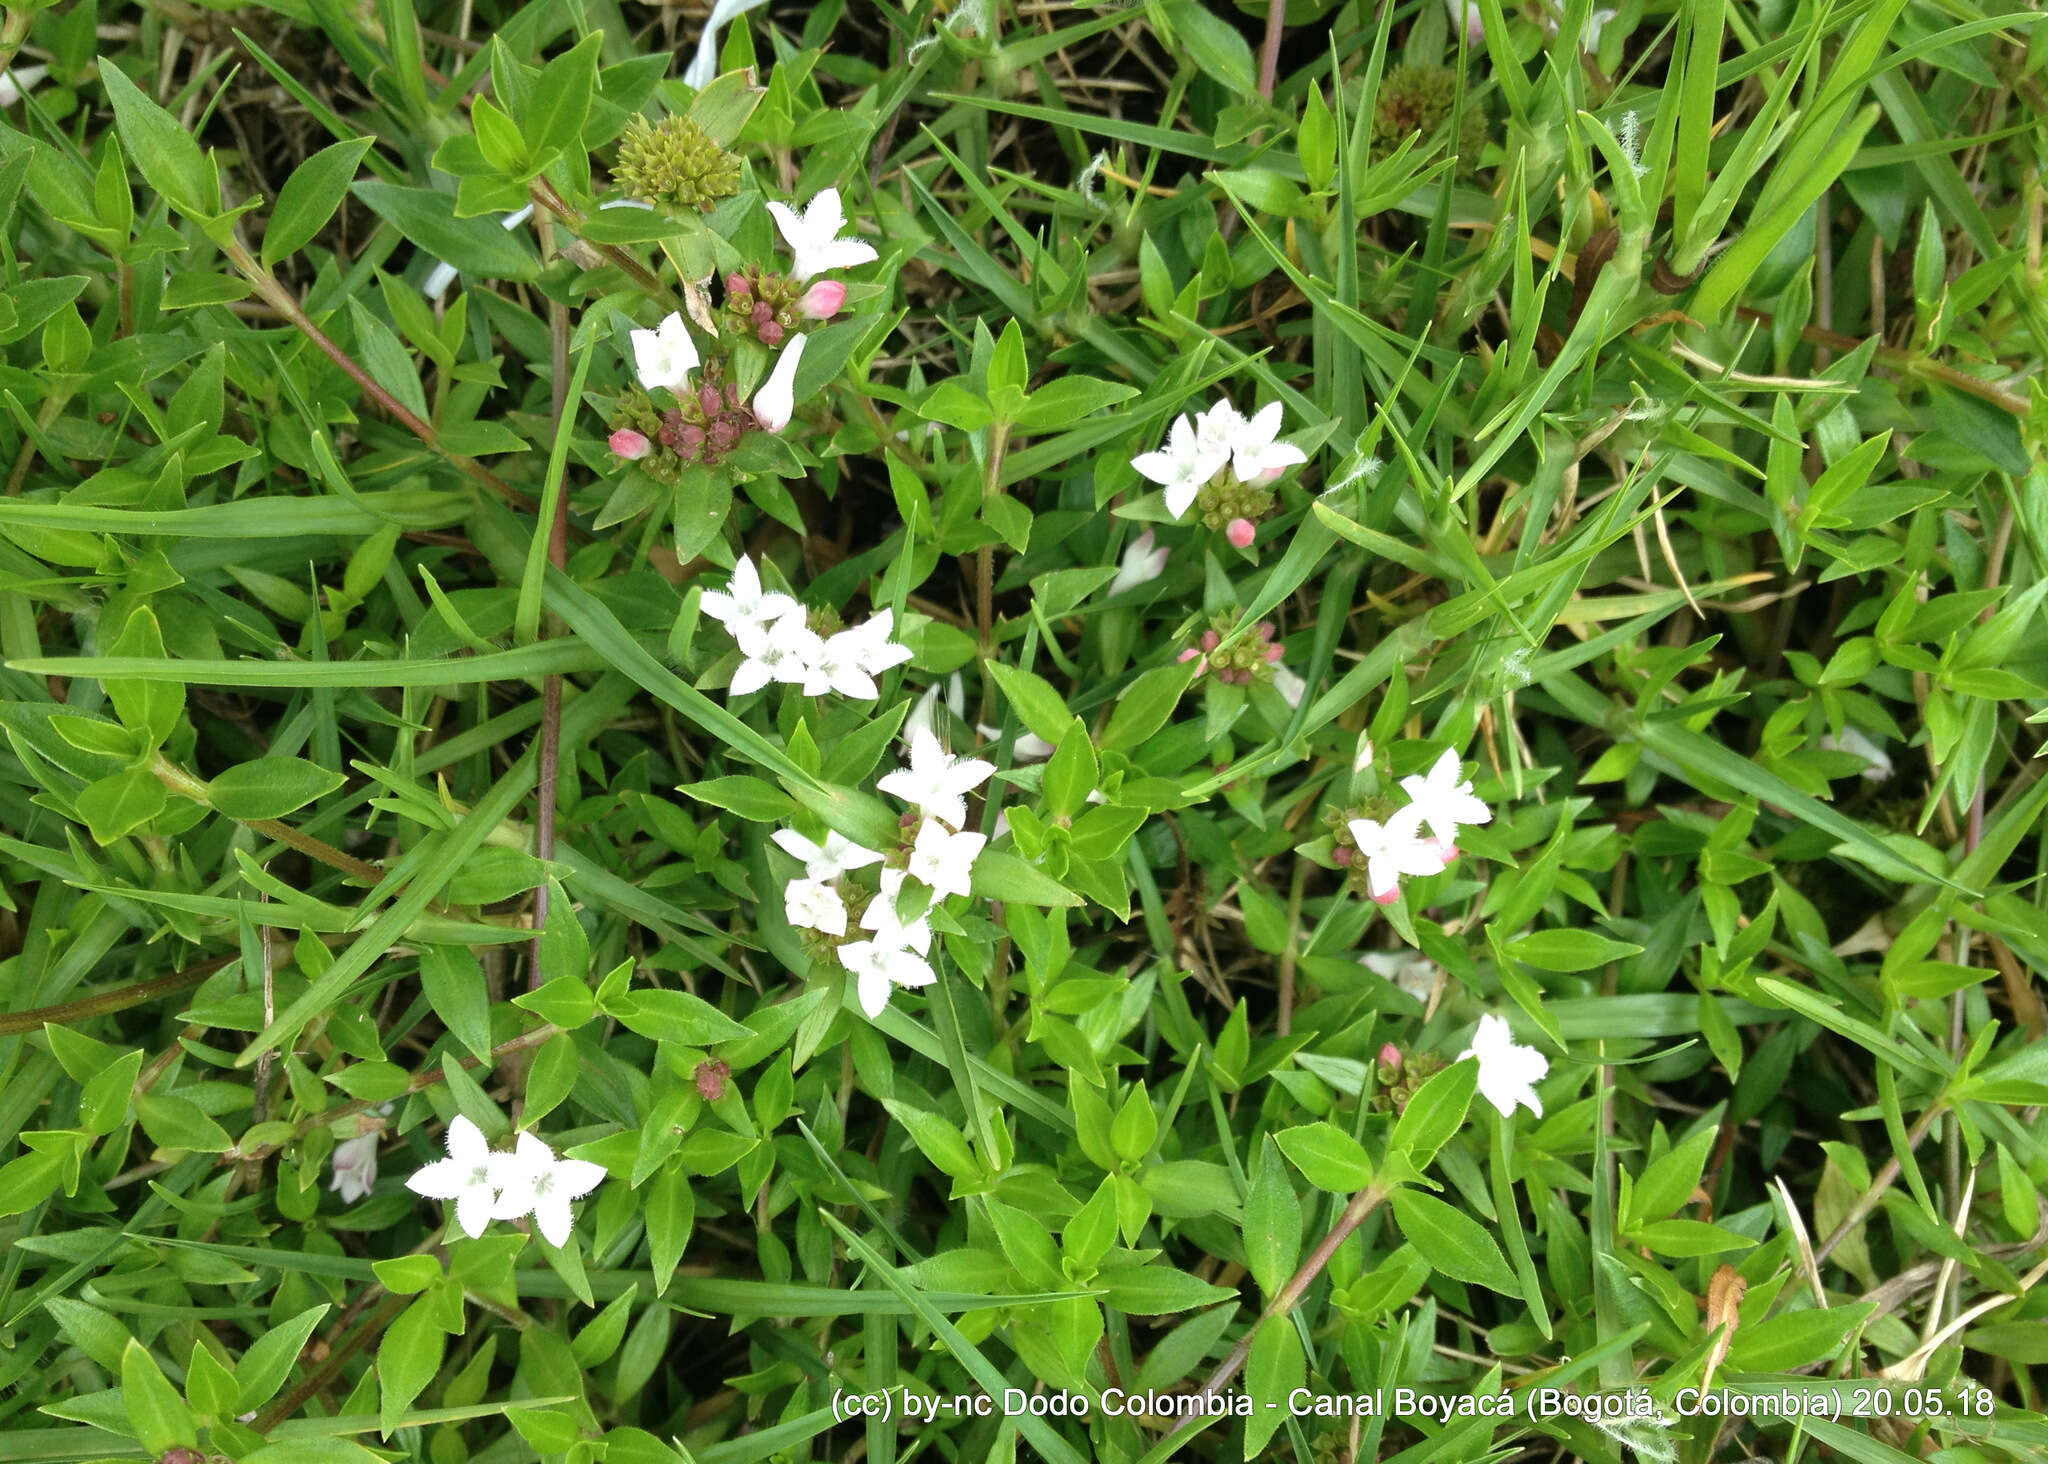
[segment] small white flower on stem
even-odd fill
[[[1374,761],[1375,749],[1369,735],[1361,734],[1354,757],[1352,768],[1354,775],[1362,772]]]
[[[790,829],[779,829],[771,835],[772,841],[785,852],[804,862],[807,878],[819,881],[830,881],[845,873],[879,863],[883,857],[880,853],[858,844],[835,831],[828,831],[822,846]]]
[[[1453,27],[1463,26],[1467,44],[1474,47],[1484,41],[1483,19],[1476,0],[1445,0],[1446,9]]]
[[[10,108],[47,76],[49,68],[42,65],[19,66],[0,74],[0,108]]]
[[[516,1219],[531,1213],[537,1230],[548,1243],[558,1248],[567,1244],[572,1231],[571,1201],[589,1193],[607,1176],[603,1166],[584,1160],[558,1158],[547,1144],[531,1133],[520,1133],[512,1156],[501,1156],[515,1161],[510,1180],[492,1213],[494,1219]]]
[[[1822,750],[1843,752],[1862,759],[1866,765],[1860,772],[1861,777],[1870,782],[1882,782],[1893,775],[1894,767],[1889,755],[1875,742],[1857,728],[1846,725],[1840,739],[1830,734],[1823,734],[1815,744]]]
[[[730,582],[723,591],[705,591],[700,596],[700,609],[737,635],[742,626],[769,627],[799,607],[798,602],[786,593],[764,591],[759,572],[749,556],[742,555],[736,563]]]
[[[833,936],[845,935],[847,928],[848,911],[839,893],[831,884],[813,878],[794,878],[785,884],[785,918],[792,927],[817,930]]]
[[[1491,821],[1491,809],[1473,793],[1471,781],[1461,779],[1461,763],[1455,751],[1446,750],[1425,776],[1411,776],[1401,779],[1401,785],[1413,801],[1410,806],[1441,843],[1446,860],[1454,855],[1459,827],[1483,825]]]
[[[909,766],[882,777],[876,787],[957,828],[966,822],[965,794],[978,787],[997,771],[992,763],[980,759],[951,757],[930,731],[921,729],[911,740]]]
[[[735,634],[745,658],[734,673],[728,689],[730,695],[745,695],[772,682],[803,684],[823,649],[823,639],[808,628],[801,608],[791,611],[767,628],[747,623]]]
[[[1435,988],[1439,969],[1434,963],[1412,951],[1369,952],[1359,956],[1358,962],[1390,982],[1399,990],[1420,1003],[1427,1003]]]
[[[705,22],[696,53],[684,72],[683,81],[688,85],[701,91],[717,74],[719,34],[722,28],[736,17],[763,4],[767,0],[717,0]]]
[[[773,200],[766,206],[794,257],[790,276],[802,282],[826,270],[852,267],[878,259],[877,251],[863,240],[838,238],[847,223],[837,188],[828,188],[813,197],[800,215],[788,206]]]
[[[809,695],[823,695],[827,690],[857,700],[876,700],[880,690],[866,666],[866,642],[856,630],[845,630],[823,639],[819,654],[809,667],[802,689]]]
[[[481,1131],[467,1117],[459,1115],[450,1122],[445,1138],[449,1157],[421,1167],[405,1181],[408,1188],[421,1196],[453,1202],[456,1225],[471,1238],[481,1237],[493,1215],[499,1188],[517,1179],[515,1156],[492,1153]]]
[[[861,927],[873,933],[876,941],[884,945],[910,948],[921,954],[929,953],[932,937],[928,921],[922,913],[906,923],[901,917],[899,905],[906,872],[898,869],[883,870],[879,883],[879,892],[863,913]]]
[[[376,1119],[391,1112],[391,1104],[385,1102],[358,1119],[359,1124],[375,1124],[353,1136],[337,1143],[331,1154],[331,1188],[345,1204],[354,1204],[371,1193],[378,1177],[378,1153],[383,1127]]]
[[[1175,519],[1183,517],[1194,502],[1200,491],[1230,458],[1228,452],[1201,443],[1196,429],[1183,414],[1170,426],[1167,444],[1159,450],[1137,455],[1130,463],[1140,475],[1163,487],[1166,506]]]
[[[1275,440],[1284,421],[1281,403],[1274,402],[1262,409],[1238,428],[1231,442],[1233,474],[1242,483],[1263,485],[1276,481],[1289,467],[1307,463],[1306,454],[1296,447]]]
[[[1226,398],[1197,414],[1194,424],[1195,442],[1204,453],[1228,460],[1234,452],[1237,443],[1246,426],[1246,420]]]
[[[1120,559],[1117,574],[1109,584],[1108,593],[1113,596],[1156,579],[1163,573],[1170,552],[1166,547],[1156,545],[1153,531],[1148,527],[1126,547]]]
[[[1507,1021],[1489,1012],[1481,1017],[1471,1045],[1457,1059],[1475,1058],[1479,1061],[1478,1090],[1504,1117],[1512,1115],[1518,1106],[1526,1106],[1538,1117],[1542,1116],[1542,1105],[1533,1085],[1548,1074],[1548,1060],[1536,1049],[1515,1044]]]
[[[700,358],[681,312],[671,312],[655,330],[635,329],[630,334],[639,380],[645,389],[667,388],[675,390],[685,387],[690,372],[699,366]]]
[[[1372,898],[1378,903],[1391,904],[1398,892],[1399,880],[1405,876],[1428,876],[1442,872],[1444,863],[1441,853],[1421,835],[1421,820],[1413,803],[1394,813],[1384,824],[1368,818],[1354,819],[1347,826],[1358,847],[1358,857],[1366,861],[1368,887]]]
[[[1019,731],[1011,743],[1012,759],[1017,762],[1033,762],[1047,760],[1057,750],[1055,745],[1028,731]],[[1000,741],[1001,729],[978,723],[975,730],[990,743]]]
[[[878,939],[845,943],[837,951],[838,959],[847,971],[855,977],[859,1002],[863,1010],[871,1019],[877,1017],[887,1004],[892,989],[897,986],[912,988],[931,985],[937,979],[928,962],[914,951],[898,946],[891,946]]]
[[[971,888],[971,874],[974,863],[988,840],[979,833],[951,833],[937,819],[926,819],[921,826],[910,855],[908,873],[931,888],[935,897],[941,899],[951,895],[969,895]]]
[[[794,409],[794,380],[806,341],[805,335],[798,334],[791,337],[779,356],[767,380],[758,390],[751,404],[754,416],[767,431],[780,433],[790,420]]]

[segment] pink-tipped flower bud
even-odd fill
[[[1265,486],[1277,481],[1286,471],[1285,467],[1276,466],[1265,470],[1255,475],[1251,482],[1258,486]]]
[[[1378,1054],[1378,1062],[1382,1067],[1398,1073],[1402,1064],[1402,1054],[1398,1048],[1390,1042],[1383,1045]]]
[[[708,1059],[698,1065],[694,1074],[695,1085],[701,1098],[708,1102],[716,1101],[724,1096],[730,1075],[729,1065],[722,1060]]]
[[[651,443],[645,435],[633,429],[621,429],[610,434],[609,447],[614,455],[627,460],[638,460],[647,456],[651,450]]]
[[[847,292],[844,284],[838,281],[822,280],[813,284],[800,299],[798,308],[806,317],[817,320],[828,320],[838,313],[844,304]]]
[[[699,388],[698,397],[700,407],[706,415],[715,416],[722,410],[724,403],[722,395],[718,389],[708,384]]]
[[[1334,847],[1332,851],[1333,861],[1341,868],[1348,868],[1353,862],[1356,856],[1356,851],[1347,846],[1340,845]]]
[[[1276,642],[1270,644],[1266,647],[1265,656],[1266,661],[1271,664],[1277,664],[1281,662],[1284,656],[1284,646]]]
[[[757,336],[761,343],[772,348],[780,345],[785,337],[784,327],[771,320],[757,326]]]
[[[1214,630],[1204,631],[1200,641],[1201,649],[1205,652],[1214,651],[1220,643],[1220,634]]]
[[[736,272],[728,275],[725,284],[728,294],[735,295],[744,295],[750,293],[750,285],[744,276]]]
[[[1250,548],[1256,536],[1256,529],[1250,520],[1240,517],[1230,520],[1226,528],[1226,537],[1233,546],[1241,550]]]
[[[1264,639],[1271,640],[1277,633],[1276,623],[1269,619],[1261,622],[1259,626],[1259,632]]]
[[[774,312],[766,301],[757,301],[752,308],[750,315],[751,320],[757,327],[765,324],[773,319]]]

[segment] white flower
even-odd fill
[[[1305,463],[1308,457],[1298,448],[1275,440],[1282,425],[1283,411],[1280,403],[1274,401],[1236,429],[1231,442],[1233,474],[1241,483],[1266,484],[1277,480],[1288,467]]]
[[[1139,454],[1131,460],[1132,467],[1141,475],[1164,488],[1164,499],[1169,512],[1177,519],[1184,516],[1202,489],[1229,459],[1229,451],[1201,444],[1196,430],[1184,414],[1175,419],[1170,428],[1167,444],[1160,450]]]
[[[823,649],[823,639],[807,627],[804,612],[798,607],[765,629],[751,624],[743,626],[737,638],[745,658],[734,673],[728,689],[731,696],[743,695],[767,685],[771,681],[795,684],[804,682]]]
[[[1893,762],[1879,745],[1854,726],[1845,725],[1843,733],[1839,739],[1831,734],[1823,734],[1815,744],[1822,750],[1839,751],[1862,759],[1866,764],[1859,775],[1870,782],[1882,782],[1894,774]]]
[[[1478,46],[1484,39],[1483,20],[1476,0],[1445,0],[1445,5],[1454,29],[1462,24],[1468,45]]]
[[[843,634],[855,637],[858,650],[857,665],[870,676],[877,676],[911,659],[914,651],[890,638],[893,631],[893,609],[885,609]]]
[[[1579,48],[1583,51],[1596,51],[1606,24],[1617,18],[1619,11],[1608,7],[1591,11],[1582,27],[1579,39]],[[1546,34],[1553,37],[1557,35],[1561,24],[1561,13],[1547,4],[1541,21]]]
[[[876,785],[881,791],[894,795],[957,828],[966,822],[965,794],[978,787],[997,771],[992,763],[979,759],[950,757],[930,730],[920,730],[910,744],[909,766],[882,777]]]
[[[807,339],[802,333],[789,338],[765,383],[759,389],[751,402],[751,410],[762,427],[771,432],[780,432],[789,423],[794,407],[794,378]]]
[[[931,888],[936,898],[969,894],[972,867],[988,839],[979,833],[952,833],[936,820],[928,819],[920,827],[909,860],[908,873]]]
[[[799,607],[795,598],[779,592],[764,592],[758,569],[747,555],[742,555],[736,564],[730,581],[724,591],[705,591],[700,596],[700,610],[724,625],[729,632],[737,634],[742,625],[768,627]]]
[[[1163,572],[1169,553],[1165,546],[1155,546],[1153,531],[1148,527],[1127,546],[1120,560],[1118,570],[1108,587],[1109,595],[1114,596],[1158,578]]]
[[[839,961],[856,980],[858,997],[863,1011],[871,1018],[877,1017],[886,1005],[893,986],[918,987],[932,984],[936,978],[928,962],[913,950],[886,944],[879,939],[850,942],[840,946],[837,953]]]
[[[805,685],[806,693],[816,695],[829,689],[850,697],[872,701],[880,695],[874,677],[912,657],[911,649],[888,641],[892,612],[884,610],[879,616],[828,637]]]
[[[354,1204],[372,1192],[378,1175],[378,1154],[383,1124],[378,1124],[336,1144],[331,1155],[331,1189],[338,1193],[344,1204]],[[392,1106],[387,1102],[371,1111],[378,1115],[388,1115]]]
[[[48,73],[49,68],[41,64],[14,68],[0,75],[0,108],[9,108],[18,102],[25,93],[33,89]]]
[[[641,385],[650,390],[657,388],[679,388],[686,384],[689,372],[701,363],[682,313],[672,311],[655,330],[636,329],[629,333]]]
[[[780,202],[771,201],[766,206],[795,257],[790,276],[801,282],[824,270],[851,267],[873,261],[879,256],[872,246],[858,239],[839,239],[847,223],[837,188],[828,188],[813,197],[800,215]]]
[[[1291,707],[1298,708],[1306,690],[1305,680],[1282,664],[1273,665],[1273,685],[1287,704]]]
[[[1358,847],[1360,857],[1366,861],[1368,885],[1372,898],[1379,903],[1391,903],[1396,894],[1401,876],[1427,876],[1440,873],[1444,867],[1443,854],[1421,835],[1420,814],[1412,803],[1393,814],[1384,825],[1367,817],[1350,821],[1348,828]]]
[[[785,885],[785,917],[791,926],[816,930],[835,936],[845,935],[847,928],[847,910],[839,892],[830,884],[814,878],[793,878]]]
[[[1245,426],[1245,420],[1232,403],[1225,399],[1217,402],[1208,409],[1197,414],[1194,424],[1195,441],[1203,452],[1229,458],[1233,452],[1238,438]]]
[[[1542,1116],[1542,1105],[1533,1086],[1548,1073],[1548,1060],[1535,1049],[1514,1044],[1509,1023],[1491,1012],[1481,1017],[1471,1046],[1457,1059],[1477,1058],[1479,1065],[1477,1085],[1480,1093],[1504,1116],[1511,1116],[1519,1105],[1525,1105],[1538,1117]]]
[[[1400,784],[1414,802],[1410,806],[1423,824],[1427,825],[1448,851],[1454,849],[1459,826],[1475,826],[1491,822],[1491,810],[1473,793],[1471,781],[1460,779],[1461,763],[1455,751],[1446,750],[1425,776],[1408,776]]]
[[[1361,733],[1352,766],[1353,775],[1363,772],[1374,760],[1374,747],[1369,735]]]
[[[907,947],[922,954],[929,953],[932,936],[927,919],[921,914],[906,923],[900,917],[899,902],[906,871],[886,868],[879,878],[879,892],[863,913],[861,927],[873,933],[877,943],[894,947]]]
[[[492,1219],[516,1219],[531,1213],[537,1229],[548,1243],[558,1248],[567,1244],[572,1230],[571,1201],[590,1192],[607,1176],[604,1168],[594,1162],[556,1157],[551,1147],[529,1132],[519,1134],[514,1155],[500,1157],[512,1160],[503,1194],[492,1212]]]
[[[847,872],[880,863],[883,856],[856,843],[835,831],[828,831],[822,847],[791,829],[780,829],[771,835],[772,841],[781,849],[804,863],[807,878],[817,881],[830,881]]]
[[[467,1117],[459,1115],[450,1122],[446,1137],[449,1157],[422,1167],[406,1180],[407,1188],[425,1197],[453,1201],[457,1225],[471,1238],[480,1237],[494,1215],[499,1190],[520,1180],[516,1156],[491,1152],[482,1133]]]
[[[1018,762],[1033,762],[1047,760],[1057,750],[1055,745],[1028,731],[1019,731],[1013,739],[1011,749],[1013,759]],[[999,742],[1001,735],[1001,729],[978,723],[975,730],[990,743]]]
[[[1399,950],[1382,952],[1369,952],[1358,956],[1359,963],[1391,982],[1396,988],[1420,1003],[1427,1003],[1435,987],[1438,970],[1435,964],[1413,951]]]

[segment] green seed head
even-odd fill
[[[720,147],[705,130],[685,117],[671,116],[654,125],[637,115],[630,120],[619,147],[613,178],[628,196],[674,214],[686,209],[707,212],[738,190],[740,160]]]

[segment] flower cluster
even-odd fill
[[[623,461],[648,461],[649,470],[667,480],[685,463],[714,466],[751,430],[781,433],[795,413],[795,379],[808,338],[792,330],[802,320],[828,320],[844,306],[847,289],[836,280],[798,288],[820,271],[868,263],[878,257],[874,247],[860,240],[839,238],[847,223],[836,188],[815,196],[800,214],[777,201],[767,205],[794,257],[787,278],[752,269],[727,276],[727,316],[769,349],[782,347],[769,374],[750,401],[743,401],[737,386],[724,381],[724,363],[703,361],[684,315],[673,311],[654,329],[633,329],[631,339],[640,391],[627,394],[610,420],[610,450]],[[674,400],[669,406],[651,394],[659,392]]]
[[[922,987],[937,979],[928,961],[932,935],[925,911],[930,902],[970,893],[972,870],[988,840],[983,834],[964,832],[967,795],[994,774],[994,765],[982,759],[951,757],[927,726],[912,732],[908,765],[879,779],[878,788],[913,805],[917,812],[903,816],[906,840],[887,855],[828,831],[821,845],[790,828],[771,835],[777,846],[803,863],[803,874],[787,881],[784,892],[785,916],[792,926],[829,938],[829,954],[854,978],[861,1007],[871,1018],[880,1015],[894,986]],[[879,866],[873,891],[846,878],[857,871]],[[850,940],[850,899],[862,907],[859,929],[867,934]],[[906,898],[906,880],[924,887],[922,897],[913,886]]]
[[[1205,526],[1225,534],[1234,547],[1249,548],[1255,538],[1257,521],[1271,511],[1273,500],[1269,487],[1291,467],[1307,462],[1302,450],[1277,440],[1283,419],[1280,403],[1271,403],[1248,419],[1225,399],[1191,419],[1183,413],[1172,422],[1165,447],[1133,457],[1132,468],[1164,489],[1165,506],[1175,519],[1184,518],[1192,506]]]
[[[1340,864],[1363,870],[1366,890],[1377,903],[1391,904],[1398,894],[1399,880],[1405,876],[1427,877],[1442,872],[1457,856],[1456,840],[1459,827],[1483,825],[1491,820],[1491,810],[1473,792],[1472,782],[1461,778],[1461,764],[1455,752],[1447,750],[1424,776],[1408,776],[1400,784],[1411,800],[1382,821],[1371,817],[1352,817],[1343,821],[1348,843],[1340,841],[1333,854]]]
[[[894,612],[886,609],[859,625],[841,630],[830,612],[809,612],[790,595],[764,589],[758,570],[749,557],[741,555],[725,590],[703,592],[699,607],[733,634],[744,656],[728,687],[730,695],[744,695],[774,682],[800,686],[808,696],[832,692],[862,700],[877,700],[880,690],[874,678],[911,658],[912,650],[890,639]]]
[[[637,113],[628,120],[612,174],[626,196],[673,214],[685,211],[709,212],[719,201],[738,192],[741,168],[740,159],[720,146],[702,127],[684,116],[669,116],[652,125]]]
[[[1537,1050],[1514,1043],[1508,1022],[1497,1015],[1490,1013],[1481,1016],[1471,1045],[1459,1057],[1479,1060],[1478,1090],[1504,1117],[1512,1115],[1518,1105],[1525,1105],[1539,1118],[1542,1114],[1541,1102],[1533,1086],[1548,1074],[1548,1060]]]
[[[562,1158],[532,1133],[520,1133],[513,1151],[491,1151],[482,1132],[468,1118],[458,1115],[447,1129],[448,1158],[424,1166],[407,1179],[407,1187],[421,1196],[453,1202],[456,1224],[472,1239],[480,1237],[492,1220],[516,1220],[531,1215],[538,1231],[553,1247],[565,1246],[573,1229],[570,1202],[589,1193],[606,1177],[604,1167],[588,1161]]]
[[[1238,624],[1236,612],[1224,611],[1211,615],[1209,625],[1197,638],[1196,644],[1183,649],[1177,659],[1182,663],[1195,662],[1195,675],[1213,674],[1219,683],[1249,686],[1256,681],[1270,681],[1289,706],[1298,706],[1306,689],[1303,679],[1282,665],[1284,649],[1276,638],[1277,628],[1271,620],[1260,621],[1249,634],[1226,648],[1222,644]]]

